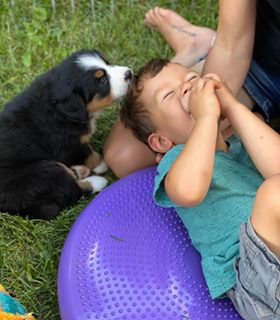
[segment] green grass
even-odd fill
[[[153,57],[172,57],[172,52],[160,36],[143,25],[143,18],[146,11],[157,4],[174,9],[195,23],[203,24],[212,27],[216,26],[217,0],[153,1],[120,0],[114,2],[114,9],[111,1],[95,1],[94,15],[90,2],[85,0],[75,1],[76,5],[75,10],[72,9],[70,0],[56,0],[56,12],[52,10],[51,1],[40,1],[0,0],[0,110],[8,100],[17,94],[37,76],[59,62],[74,51],[83,48],[96,48],[103,52],[108,59],[114,63],[126,65],[136,69],[149,59]],[[56,282],[59,259],[64,241],[73,223],[79,214],[91,199],[82,199],[77,205],[63,211],[58,218],[50,222],[31,220],[0,213],[0,282],[25,305],[27,309],[34,312],[39,319],[49,320],[60,319],[57,301],[57,289]],[[118,107],[114,105],[106,110],[98,123],[98,133],[92,138],[92,143],[97,151],[102,152],[103,142],[118,114]],[[116,179],[110,171],[106,176],[112,182]]]

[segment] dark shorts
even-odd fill
[[[280,75],[276,74],[262,66],[255,60],[253,59],[246,79],[244,83],[244,86],[250,95],[256,102],[266,116],[266,120],[268,121],[280,114]]]
[[[240,232],[240,258],[237,259],[235,265],[237,285],[227,292],[227,296],[231,299],[236,309],[245,320],[280,320],[280,262],[279,257],[275,256],[261,239],[255,233],[250,222],[241,225]]]

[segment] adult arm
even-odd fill
[[[202,74],[211,73],[216,73],[225,80],[232,92],[236,95],[239,90],[242,86],[249,68],[252,56],[255,32],[256,8],[256,0],[220,0],[219,18],[216,39],[214,44],[208,55],[203,69]]]

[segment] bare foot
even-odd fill
[[[158,7],[155,7],[146,13],[144,23],[148,26],[158,30],[163,36],[171,47],[175,52],[175,56],[172,61],[183,63],[186,67],[189,67],[203,58],[207,54],[213,43],[212,43],[216,33],[213,29],[193,25],[175,12],[171,10]]]

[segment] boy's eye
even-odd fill
[[[163,100],[164,100],[174,92],[172,91],[174,90],[170,91],[163,96]]]

